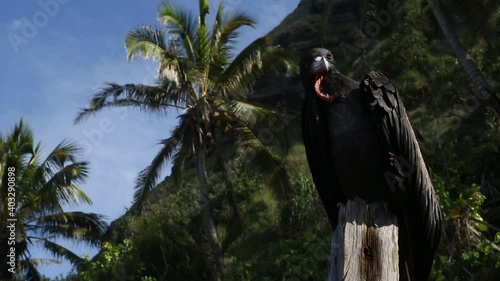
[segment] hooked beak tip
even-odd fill
[[[317,57],[313,63],[312,66],[312,71],[316,73],[320,71],[328,72],[328,71],[330,68],[330,63],[323,57]]]

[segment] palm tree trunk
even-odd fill
[[[460,63],[461,63],[468,77],[473,83],[479,93],[478,98],[487,102],[500,116],[500,100],[496,94],[491,89],[491,88],[485,80],[477,67],[467,54],[457,35],[454,31],[450,23],[441,9],[437,0],[427,0],[428,3],[445,37]]]
[[[214,261],[215,265],[215,279],[218,281],[224,280],[224,271],[225,271],[221,248],[218,239],[212,215],[210,209],[209,204],[209,200],[207,184],[207,179],[205,167],[205,149],[202,143],[197,153],[197,174],[199,183],[201,200],[203,222],[204,222],[206,234],[208,238],[212,257]]]

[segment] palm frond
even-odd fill
[[[82,203],[87,204],[92,204],[91,199],[79,188],[74,184],[82,183],[88,174],[88,162],[77,162],[65,166],[53,175],[38,191],[41,201],[40,203],[46,205],[47,207],[54,203],[60,206],[59,204],[67,204],[71,206],[77,206]]]
[[[84,161],[77,161],[77,155],[81,152],[81,148],[75,143],[68,140],[64,140],[51,151],[47,157],[36,169],[34,180],[39,187],[30,199],[38,201],[38,204],[31,204],[32,207],[42,204],[46,210],[51,211],[55,210],[59,211],[62,204],[68,204],[72,206],[78,205],[82,203],[91,204],[92,202],[88,196],[75,185],[84,182],[89,173],[89,163]]]
[[[35,264],[30,261],[32,260],[28,259],[24,259],[20,261],[22,271],[24,274],[23,278],[26,280],[35,281],[43,281],[42,276],[39,272]]]
[[[41,164],[40,166],[43,171],[47,172],[51,175],[53,174],[52,169],[59,169],[64,167],[66,163],[70,162],[74,163],[77,162],[77,155],[82,152],[82,148],[75,143],[67,139],[65,139],[58,144],[49,154]]]
[[[134,199],[136,203],[141,204],[144,200],[149,192],[155,187],[157,183],[160,178],[160,173],[168,161],[174,156],[176,156],[175,152],[178,148],[181,141],[184,133],[184,127],[181,121],[181,124],[173,130],[170,138],[161,141],[160,143],[162,147],[153,160],[150,165],[140,172],[136,181]]]
[[[49,240],[44,240],[43,243],[43,247],[55,257],[55,258],[60,259],[64,258],[65,259],[69,261],[75,266],[79,266],[86,262],[86,260],[68,249],[60,245]]]
[[[40,156],[41,146],[41,142],[38,142],[36,146],[32,148],[32,151],[30,152],[31,156],[27,163],[25,164],[28,166],[32,166],[36,165],[38,161]]]
[[[230,111],[236,118],[244,123],[251,128],[253,128],[259,124],[264,120],[268,120],[271,118],[276,117],[277,113],[267,108],[246,102],[240,101],[233,101],[229,107]]]
[[[29,154],[33,151],[34,141],[34,135],[33,131],[29,125],[25,124],[22,117],[19,122],[15,125],[10,134],[6,136],[5,145],[7,149],[8,149],[10,153],[16,153],[19,155]]]
[[[201,93],[206,93],[208,89],[208,82],[210,67],[210,63],[213,61],[212,56],[212,50],[210,44],[208,32],[206,26],[200,26],[197,31],[197,34],[194,46],[195,48],[197,60],[196,63],[198,70],[199,78],[193,81],[199,85]]]
[[[267,46],[264,50],[262,54],[262,60],[266,67],[265,70],[271,74],[277,75],[286,74],[290,75],[298,73],[299,68],[297,63],[299,60],[294,52],[292,52],[279,46]]]
[[[288,198],[291,193],[291,185],[286,170],[281,163],[278,157],[272,154],[271,152],[248,127],[244,126],[238,126],[234,129],[239,139],[238,143],[239,147],[239,152],[245,155],[245,159],[250,162],[255,164],[255,166],[259,168],[269,180],[269,187],[278,198]]]
[[[82,216],[75,213],[63,213],[63,204],[91,203],[89,198],[75,184],[83,182],[88,173],[88,163],[77,160],[80,149],[76,144],[68,140],[64,140],[55,147],[43,161],[39,161],[41,153],[41,144],[34,145],[33,131],[21,121],[10,134],[2,135],[0,143],[0,173],[5,176],[2,166],[16,167],[16,201],[18,207],[14,213],[18,221],[16,235],[20,243],[16,242],[20,257],[20,276],[28,280],[43,280],[36,268],[42,262],[50,263],[55,261],[50,259],[31,259],[28,246],[39,240],[46,242],[48,238],[70,238],[96,245],[99,243],[99,238],[103,232],[103,227],[96,223],[92,224],[90,217],[86,222],[82,220]],[[3,184],[0,193],[1,198],[3,195]],[[45,237],[36,237],[35,234],[41,234]],[[96,229],[102,229],[99,231],[92,231]]]
[[[29,260],[34,266],[39,267],[43,265],[45,266],[56,265],[60,265],[61,263],[62,262],[56,259],[40,258],[30,258]]]
[[[87,176],[89,171],[87,162],[77,162],[77,156],[82,149],[77,145],[69,140],[62,140],[38,166],[32,160],[25,166],[21,177],[18,181],[20,186],[18,200],[19,212],[27,215],[25,212],[35,213],[62,212],[62,204],[77,205],[81,203],[91,204],[90,198],[75,185],[83,183]],[[39,155],[39,145],[34,153]]]
[[[125,46],[127,54],[127,59],[131,60],[136,57],[139,57],[145,59],[151,58],[155,60],[160,61],[164,56],[168,52],[164,36],[164,31],[156,27],[152,26],[142,26],[133,29],[129,31],[126,37],[125,42]]]
[[[263,67],[261,53],[264,47],[269,44],[269,38],[265,37],[261,37],[253,42],[238,54],[234,60],[229,64],[216,82],[217,83],[216,87],[222,89],[223,97],[242,98],[249,94],[257,78],[262,72]]]
[[[128,60],[135,58],[133,57],[150,58],[160,62],[158,73],[158,78],[165,79],[171,82],[172,85],[176,86],[185,78],[188,67],[185,60],[175,46],[175,37],[169,38],[170,41],[169,45],[165,42],[164,31],[155,27],[144,26],[131,30],[126,37],[126,47]]]
[[[121,85],[114,83],[108,83],[96,94],[92,98],[88,107],[80,111],[75,119],[75,123],[79,123],[85,118],[107,107],[138,107],[139,109],[146,110],[150,112],[165,113],[168,108],[177,108],[181,105],[185,104],[185,97],[184,92],[179,90],[171,81],[162,80],[161,86],[151,86],[136,84],[129,84]]]
[[[173,158],[171,172],[171,176],[175,185],[180,186],[182,182],[185,165],[186,160],[193,156],[193,150],[192,144],[195,142],[187,134],[183,136],[182,142],[179,146],[180,148],[175,154]]]
[[[265,74],[275,75],[278,74],[289,74],[298,70],[298,68],[294,54],[278,46],[273,46],[269,37],[261,37],[253,42],[243,50],[236,57],[227,67],[221,75],[217,82],[222,91],[224,96],[230,96],[235,95],[236,98],[244,97],[252,92],[252,88],[258,78]]]
[[[215,47],[219,48],[226,45],[235,43],[234,39],[238,37],[238,29],[244,26],[253,27],[255,26],[255,20],[248,15],[242,12],[236,12],[229,16],[224,17],[223,9],[223,5],[224,4],[220,3],[215,19],[212,33],[214,45]]]
[[[75,211],[76,212],[67,212],[47,215],[37,218],[35,231],[41,233],[44,237],[63,238],[75,241],[83,241],[95,246],[99,245],[101,236],[103,235],[107,226],[104,220],[106,218],[102,215],[91,213],[87,213]]]
[[[220,3],[218,9],[212,28],[211,35],[210,43],[210,47],[212,50],[212,61],[210,65],[210,74],[212,80],[217,80],[220,76],[224,69],[228,64],[231,58],[230,50],[230,46],[221,43],[221,31],[220,31],[224,14],[223,13],[223,3]]]
[[[19,144],[29,143],[33,143],[34,137],[33,131],[32,130],[30,126],[25,124],[24,123],[23,119],[21,118],[19,122],[15,125],[11,133],[8,138],[8,143],[10,139],[10,141]]]
[[[196,35],[197,18],[190,12],[183,9],[178,8],[174,7],[168,2],[164,2],[159,11],[158,17],[160,22],[164,24],[168,28],[170,33],[178,35],[181,39],[184,50],[188,58],[192,61],[195,56],[193,45]]]
[[[205,20],[206,16],[209,12],[209,1],[207,0],[199,0],[199,24],[202,26],[206,25],[205,24]]]
[[[244,124],[257,134],[265,145],[277,150],[282,156],[286,154],[297,140],[300,139],[300,132],[298,120],[296,115],[287,113],[285,109],[281,110],[273,110],[254,104],[246,102],[236,101],[230,104],[229,111],[232,115],[236,119]]]

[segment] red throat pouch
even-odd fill
[[[315,77],[314,89],[318,97],[325,101],[330,103],[334,101],[334,97],[329,95],[323,91],[322,85],[321,84],[324,78],[324,72],[321,72],[321,71],[317,73]]]

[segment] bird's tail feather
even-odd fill
[[[398,218],[398,224],[399,238],[398,242],[399,250],[399,271],[400,275],[399,280],[402,281],[418,281],[413,277],[415,276],[413,256],[412,250],[411,239],[409,230],[408,217],[405,211],[402,211]]]

